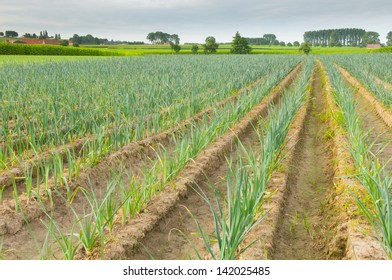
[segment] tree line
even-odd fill
[[[345,28],[343,29],[331,29],[312,31],[306,31],[303,36],[305,42],[307,42],[314,46],[328,46],[332,47],[337,46],[365,46],[368,44],[380,44],[379,33],[372,31],[367,31],[363,29],[353,28]],[[386,38],[390,40],[389,38],[391,31]]]
[[[297,41],[295,41],[292,43],[288,42],[287,44],[283,41],[279,41],[276,36],[275,34],[264,34],[263,37],[249,38],[245,38],[248,42],[249,44],[258,45],[264,45],[273,46],[271,45],[278,46],[298,46],[301,44]]]
[[[380,44],[379,33],[372,31],[365,31],[364,29],[352,28],[345,28],[343,29],[331,29],[311,31],[306,31],[303,36],[304,38],[304,42],[308,42],[310,45],[317,46],[365,46],[368,44]],[[78,34],[73,34],[75,35],[69,39],[75,44],[89,44],[93,45],[108,44],[144,44],[144,41],[136,41],[132,42],[124,41],[116,41],[95,37],[90,34],[79,36]],[[171,34],[159,31],[148,33],[147,38],[152,44],[161,44],[170,43],[173,51],[178,52],[181,48],[179,45],[180,39],[177,34]],[[261,45],[299,46],[300,44],[297,40],[292,43],[286,43],[278,40],[275,34],[264,34],[263,37],[249,38],[244,37],[248,44]],[[27,38],[50,39],[48,38],[61,39],[61,34],[56,34],[53,36],[49,36],[47,30],[42,30],[38,35],[35,33],[25,33],[22,37]],[[18,32],[12,30],[8,30],[4,32],[0,32],[0,37],[4,37],[16,38],[19,36]],[[386,37],[386,43],[388,46],[392,46],[392,31],[389,31]]]

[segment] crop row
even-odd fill
[[[351,73],[361,81],[366,88],[374,94],[376,98],[389,108],[392,108],[392,91],[391,87],[392,83],[392,70],[390,66],[392,63],[392,59],[390,55],[384,54],[373,54],[371,55],[344,55],[330,56],[327,60],[338,64]],[[386,83],[390,85],[385,86]]]
[[[73,213],[77,215],[75,228],[82,229],[79,241],[83,244],[86,252],[90,252],[98,240],[96,236],[105,233],[104,229],[112,223],[116,212],[121,208],[123,224],[142,208],[141,207],[166,185],[168,181],[172,180],[186,164],[210,143],[240,119],[265,96],[286,74],[276,71],[274,75],[270,75],[268,79],[257,85],[246,93],[238,96],[237,100],[229,100],[222,108],[218,107],[214,108],[211,113],[199,122],[193,124],[190,129],[178,134],[173,135],[174,149],[158,149],[156,159],[151,162],[148,172],[143,173],[143,178],[130,177],[126,186],[118,180],[119,175],[115,174],[109,184],[103,199],[98,199],[91,186],[79,186],[75,189],[70,189],[71,182],[79,169],[75,169],[75,160],[67,157],[67,172],[63,172],[65,168],[61,158],[55,157],[52,164],[45,164],[38,168],[38,179],[32,180],[32,171],[27,171],[25,184],[27,193],[39,198],[43,195],[51,201],[51,205],[55,204],[54,193],[61,195],[73,210],[71,203],[77,193],[84,196],[90,204],[90,213],[78,213],[75,209]],[[58,242],[61,248],[70,248],[68,241],[73,244],[74,240],[66,234],[64,235],[54,219],[50,219],[50,224],[45,224]],[[14,185],[16,207],[19,212],[24,210],[18,206],[18,196],[15,184]],[[71,257],[71,251],[64,252],[67,258]],[[126,174],[125,170],[118,169],[119,174]],[[50,218],[51,212],[43,207]],[[105,222],[102,222],[102,215],[106,215]],[[50,175],[54,178],[54,182],[49,180]],[[91,151],[97,150],[95,146]],[[100,153],[103,148],[98,148]],[[111,152],[103,152],[108,155]],[[37,186],[31,185],[36,182]]]
[[[299,62],[298,56],[283,60],[277,57],[269,57],[255,60],[239,57],[229,59],[181,58],[168,59],[163,57],[151,57],[149,58],[135,58],[100,60],[89,60],[80,62],[50,63],[38,65],[8,65],[0,68],[0,94],[3,101],[1,105],[1,124],[0,135],[2,168],[10,167],[26,150],[43,151],[49,147],[64,144],[89,135],[107,135],[109,130],[113,131],[109,142],[113,144],[113,149],[167,128],[224,98],[228,97],[232,92],[263,76],[268,80],[278,76],[282,78]],[[271,77],[270,73],[280,63],[280,70]]]
[[[364,131],[362,127],[362,121],[358,113],[358,105],[354,98],[354,91],[344,81],[342,76],[336,66],[329,60],[323,59],[327,72],[331,79],[332,84],[334,88],[333,92],[335,100],[341,111],[341,117],[336,116],[348,133],[349,147],[347,147],[352,156],[357,173],[355,176],[367,190],[369,199],[358,196],[354,190],[354,195],[360,208],[371,223],[375,231],[389,258],[392,258],[392,201],[391,197],[392,181],[392,174],[387,168],[387,162],[381,162],[375,154],[371,152],[371,148],[372,144],[368,137],[368,132]]]

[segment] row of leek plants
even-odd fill
[[[366,88],[375,95],[375,97],[388,107],[392,109],[392,94],[391,89],[385,88],[384,84],[378,82],[374,79],[378,77],[385,81],[391,83],[392,77],[392,71],[390,66],[392,62],[390,55],[380,54],[366,54],[368,55],[360,56],[332,56],[329,58],[343,67],[361,81]]]
[[[209,205],[213,215],[215,230],[213,237],[206,233],[195,218],[197,224],[207,250],[213,259],[229,260],[238,259],[241,254],[253,244],[253,242],[246,246],[241,245],[254,227],[258,225],[268,213],[262,210],[263,200],[265,192],[272,174],[279,166],[283,157],[283,151],[285,139],[296,114],[306,99],[309,86],[309,80],[312,71],[313,59],[308,59],[303,72],[293,87],[285,93],[280,104],[270,107],[268,118],[263,126],[255,127],[255,132],[258,136],[260,145],[257,149],[238,144],[237,151],[239,160],[234,164],[230,156],[228,162],[230,170],[226,177],[227,189],[226,197],[223,204],[220,198],[226,196],[215,191],[215,203],[208,198],[200,188],[199,193]],[[202,258],[198,250],[194,247],[197,257]],[[217,248],[213,246],[217,243]]]
[[[276,78],[259,85],[244,95],[239,96],[237,102],[229,102],[222,108],[215,108],[209,116],[205,116],[199,123],[194,123],[189,131],[184,131],[180,134],[172,136],[175,146],[173,152],[162,148],[156,150],[157,156],[146,169],[142,178],[136,177],[128,174],[126,182],[121,179],[128,171],[113,171],[113,178],[108,184],[108,190],[102,199],[91,187],[80,187],[75,191],[70,193],[70,197],[64,197],[72,210],[71,203],[77,192],[81,191],[88,200],[90,207],[89,212],[78,212],[74,208],[75,220],[74,226],[67,232],[59,225],[48,211],[49,222],[45,224],[62,251],[65,259],[73,259],[78,247],[82,246],[88,255],[98,246],[102,252],[117,217],[124,225],[137,213],[158,193],[174,180],[179,173],[189,162],[218,137],[224,133],[264,98],[279,79]],[[74,233],[79,229],[79,234]]]
[[[108,137],[108,134],[100,133],[94,138],[84,143],[82,149],[77,153],[71,149],[62,154],[54,154],[49,158],[45,158],[32,165],[27,165],[23,166],[24,174],[24,182],[26,189],[26,193],[30,198],[32,194],[36,195],[40,188],[47,194],[53,187],[56,191],[59,187],[66,190],[68,200],[71,196],[69,185],[73,180],[78,178],[82,171],[93,166],[102,160],[102,158],[115,151],[118,145],[124,144],[133,139],[133,134],[137,138],[142,138],[155,128],[141,125],[135,128],[123,127],[129,132],[127,134],[123,132],[116,135],[116,137]],[[251,92],[261,91],[263,96],[273,88],[288,72],[290,68],[282,68],[281,70],[267,76],[262,83],[258,84]],[[215,108],[215,116],[219,110],[227,111],[230,110],[239,110],[244,112],[256,103],[248,104],[246,110],[241,102],[248,100],[248,96],[255,96],[250,93],[247,93],[239,96],[237,109]],[[165,119],[156,120],[156,123],[162,127],[165,126]],[[236,106],[235,103],[228,102],[228,106]],[[206,126],[205,122],[201,125],[193,124],[201,127]],[[124,137],[132,137],[125,140]],[[188,133],[186,129],[183,133]],[[228,116],[229,119],[233,116]],[[64,162],[67,163],[66,167]]]
[[[134,135],[129,127],[144,127],[146,119],[151,118],[148,123],[149,133],[166,128],[194,114],[203,108],[211,105],[254,80],[268,74],[279,64],[284,76],[301,60],[297,56],[285,59],[274,57],[251,59],[242,57],[218,58],[209,59],[188,57],[171,59],[155,57],[147,58],[125,58],[121,59],[72,61],[24,66],[18,65],[8,65],[0,68],[0,77],[1,115],[0,140],[1,144],[0,163],[3,167],[15,162],[14,158],[27,150],[42,151],[49,147],[68,143],[69,141],[113,130],[113,140],[123,144],[145,135]],[[161,111],[165,108],[170,108],[169,113],[162,116]]]
[[[329,61],[324,60],[326,66],[327,72],[331,79],[332,84],[334,88],[333,93],[335,100],[340,109],[342,116],[340,119],[343,125],[348,132],[348,138],[350,146],[348,148],[352,156],[357,172],[355,176],[366,189],[370,197],[370,202],[364,200],[354,195],[360,208],[368,219],[373,227],[388,257],[392,260],[392,198],[391,194],[392,190],[392,175],[390,171],[386,169],[386,163],[381,161],[377,158],[377,154],[371,153],[371,144],[368,137],[369,132],[363,131],[361,121],[357,111],[357,104],[353,97],[354,91],[345,84],[341,75],[334,65]]]

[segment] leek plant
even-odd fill
[[[70,230],[70,233],[65,233],[56,222],[52,215],[45,212],[50,222],[42,222],[54,239],[59,246],[63,254],[63,258],[66,260],[73,260],[79,246],[79,241],[77,241],[77,234],[75,234],[75,224],[73,224]]]
[[[366,54],[361,56],[355,55],[340,55],[328,57],[328,60],[339,64],[359,80],[368,90],[374,94],[376,98],[386,106],[392,109],[392,97],[391,90],[386,88],[376,80],[378,78],[392,85],[392,71],[390,66],[392,62],[390,55],[382,54]]]
[[[215,192],[216,207],[202,191],[199,192],[210,207],[214,219],[215,231],[213,238],[207,235],[195,218],[195,220],[207,250],[213,259],[237,259],[253,242],[244,247],[241,246],[250,231],[259,224],[268,212],[262,214],[260,211],[267,186],[272,174],[278,167],[282,158],[282,151],[287,133],[297,112],[305,100],[310,74],[312,70],[313,60],[307,60],[304,70],[292,89],[285,93],[279,106],[270,106],[268,118],[262,133],[256,128],[260,144],[260,151],[255,151],[251,148],[247,149],[239,142],[237,150],[238,156],[238,161],[236,165],[229,159],[229,172],[226,177],[227,189],[226,206],[219,201],[220,194]],[[217,242],[218,252],[213,248],[215,241]],[[194,247],[197,257],[201,257],[199,251]],[[243,153],[244,159],[240,158]]]
[[[377,154],[374,154],[370,151],[372,143],[369,143],[368,132],[363,131],[361,121],[357,111],[357,104],[353,97],[353,90],[347,87],[336,67],[326,61],[326,69],[331,78],[332,85],[334,86],[333,95],[341,111],[343,117],[342,124],[348,132],[348,138],[350,145],[348,148],[354,161],[354,164],[357,171],[356,177],[366,189],[370,197],[370,203],[365,201],[354,194],[358,205],[370,222],[374,229],[389,258],[392,259],[392,201],[391,197],[392,185],[392,174],[385,167],[387,163],[381,163],[377,157]]]

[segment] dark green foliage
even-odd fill
[[[235,36],[233,38],[232,47],[230,51],[233,54],[249,54],[251,51],[252,50],[247,41],[246,38],[240,36],[239,32],[236,32]]]
[[[193,44],[191,50],[192,50],[192,54],[197,54],[199,49],[199,46],[197,44]]]
[[[41,31],[39,37],[39,39],[48,39],[49,37],[48,33],[45,29],[44,31]]]
[[[301,44],[297,41],[294,41],[293,44],[294,46],[299,47],[300,45]]]
[[[18,33],[14,31],[5,31],[5,36],[8,37],[18,37]]]
[[[74,34],[72,38],[69,39],[72,40],[73,43],[81,44],[96,45],[104,44],[109,42],[105,37],[104,39],[102,38],[94,37],[90,34],[85,35],[87,36],[79,36],[78,34]]]
[[[300,53],[301,51],[304,52],[307,56],[311,50],[310,44],[307,42],[303,42],[305,43],[302,43],[299,49]]]
[[[264,34],[263,37],[267,42],[270,46],[274,44],[276,40],[276,35],[274,34]]]
[[[68,40],[61,40],[60,45],[63,46],[68,46],[69,44]]]
[[[211,53],[215,53],[219,46],[216,42],[216,39],[212,36],[208,36],[205,40],[205,44],[203,44],[204,53],[206,54]]]
[[[157,32],[151,32],[147,35],[146,39],[150,41],[153,44],[157,44],[174,43],[175,45],[179,45],[180,39],[178,35],[176,34],[170,34],[159,31],[155,31]]]
[[[286,46],[286,43],[284,41],[280,41],[279,44],[281,46]]]
[[[287,44],[288,47],[292,47],[294,45],[290,42],[288,43]]]
[[[4,36],[4,32],[0,32],[0,37],[3,37]]]
[[[379,33],[373,31],[369,31],[365,33],[363,37],[363,43],[366,47],[367,44],[380,44]]]
[[[354,43],[357,47],[362,44],[362,39],[366,31],[362,29],[352,28],[346,28],[344,29],[331,29],[325,30],[309,31],[305,32],[303,36],[305,41],[312,45],[329,46],[335,46],[339,45],[339,43],[343,46],[354,46]]]
[[[181,51],[181,46],[179,46],[179,45],[172,42],[170,42],[170,45],[173,52],[178,53],[179,53],[180,49]]]
[[[267,45],[270,43],[264,38],[246,38],[246,40],[247,40],[249,44],[258,45]]]
[[[390,46],[392,46],[392,31],[388,32],[388,33],[386,37],[387,41],[387,45]]]
[[[61,46],[45,45],[38,45],[18,44],[0,43],[0,55],[61,55],[68,56],[66,55],[77,56],[120,56],[121,54],[117,52],[106,51],[94,49],[78,48],[65,48]]]

